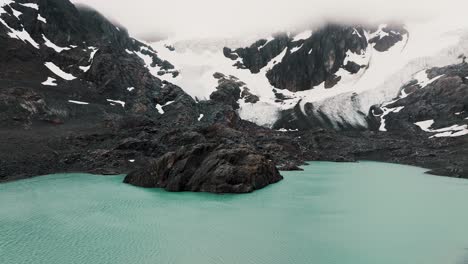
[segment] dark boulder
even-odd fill
[[[170,152],[161,157],[145,168],[130,173],[124,180],[125,183],[148,188],[163,188],[168,191],[178,192],[183,191],[220,193],[248,193],[262,188],[270,184],[280,181],[282,177],[276,168],[274,163],[256,152],[252,147],[245,145],[219,145],[207,143],[188,147],[183,147],[175,152]]]
[[[214,73],[214,77],[218,79],[219,84],[215,91],[210,95],[210,99],[216,102],[231,106],[234,110],[239,108],[238,100],[241,98],[241,87],[245,86],[245,83],[239,81],[236,77],[232,76],[226,76],[220,73]]]
[[[249,88],[245,87],[242,92],[240,97],[244,99],[246,103],[250,103],[254,104],[258,102],[260,100],[259,96],[256,95],[251,93]]]

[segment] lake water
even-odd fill
[[[83,174],[65,174],[42,177],[0,185],[0,264],[7,264],[72,264],[76,263],[123,264],[159,263],[194,264],[319,264],[323,263],[348,264],[428,264],[468,263],[468,181],[427,175],[420,168],[372,162],[350,163],[335,163],[317,162],[307,166],[303,172],[284,172],[284,181],[252,194],[242,195],[220,195],[189,193],[170,193],[160,190],[139,188],[122,184],[123,176],[95,176]]]

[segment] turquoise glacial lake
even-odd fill
[[[0,264],[82,264],[87,263],[108,264],[212,264],[348,264],[431,264],[468,263],[468,181],[427,175],[422,168],[373,162],[341,163],[314,162],[302,172],[284,172],[284,181],[251,194],[243,195],[218,195],[199,193],[170,193],[155,189],[143,189],[121,183],[124,176],[96,176],[84,174],[63,174],[39,177],[0,185]]]

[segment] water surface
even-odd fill
[[[427,175],[420,168],[372,162],[350,163],[331,163],[319,162],[305,168],[304,172],[286,172],[284,181],[252,194],[242,195],[221,195],[186,193],[170,193],[160,190],[143,189],[122,184],[123,176],[104,177],[81,174],[67,174],[47,176],[0,185],[0,263],[56,264],[92,263],[107,264],[154,263],[229,264],[307,264],[336,263],[343,264],[465,263],[468,245],[468,181]]]

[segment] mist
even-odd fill
[[[158,39],[168,36],[172,37],[187,38],[236,37],[260,33],[281,31],[313,26],[331,20],[346,23],[378,23],[383,22],[416,23],[436,19],[449,21],[455,18],[462,18],[468,16],[468,4],[466,0],[427,1],[421,0],[355,0],[351,1],[343,0],[291,0],[285,1],[253,0],[199,0],[195,1],[185,0],[135,0],[131,1],[87,0],[74,0],[71,2],[85,4],[96,9],[112,20],[126,27],[132,35],[146,39]],[[468,26],[468,19],[459,19],[452,24],[460,26]]]

